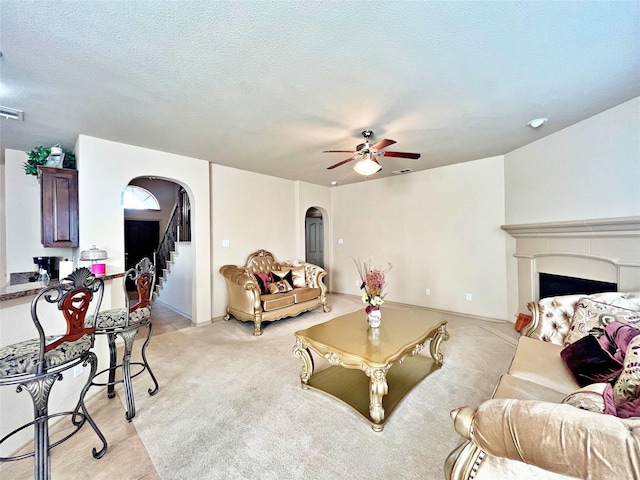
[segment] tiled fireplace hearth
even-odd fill
[[[640,291],[640,216],[631,217],[501,226],[516,240],[515,254],[518,270],[518,299],[519,311],[526,312],[526,303],[539,298],[538,273],[545,273],[618,284],[618,291]]]

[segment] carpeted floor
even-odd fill
[[[444,366],[426,378],[402,401],[381,432],[375,433],[367,422],[341,403],[321,393],[300,388],[299,374],[302,363],[292,355],[295,331],[363,307],[356,297],[332,296],[332,313],[326,314],[319,310],[267,325],[261,337],[252,337],[252,324],[234,321],[218,322],[204,327],[185,329],[155,338],[149,350],[157,376],[162,382],[162,391],[155,397],[141,396],[135,426],[162,479],[390,479],[443,479],[442,465],[448,453],[461,441],[452,428],[449,411],[458,406],[478,403],[490,396],[501,373],[506,371],[514,350],[513,345],[483,328],[484,322],[456,317],[449,318],[448,329],[452,338],[443,344]]]
[[[325,314],[320,309],[266,325],[262,337],[254,337],[252,323],[220,321],[198,328],[158,328],[146,353],[160,383],[160,392],[152,398],[144,393],[151,384],[145,374],[134,379],[137,413],[131,424],[125,421],[121,403],[97,394],[88,404],[109,442],[109,450],[102,460],[91,459],[90,448],[97,442],[88,428],[52,451],[52,479],[190,479],[414,479],[443,480],[443,463],[449,452],[463,440],[454,432],[448,412],[457,406],[477,404],[490,397],[500,375],[508,369],[518,335],[512,325],[442,314],[452,338],[441,345],[445,365],[422,381],[399,404],[381,432],[374,432],[368,423],[347,406],[319,392],[301,389],[299,377],[302,361],[293,357],[294,332],[363,307],[357,296],[330,295],[332,312]],[[32,459],[0,465],[0,478],[30,479]],[[316,357],[316,371],[328,364]],[[384,308],[410,308],[385,304]],[[427,346],[421,354],[429,355]]]

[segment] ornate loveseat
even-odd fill
[[[262,322],[278,320],[287,317],[294,316],[321,306],[325,312],[330,311],[326,298],[327,289],[323,282],[326,271],[320,267],[306,262],[286,263],[278,263],[271,252],[260,250],[249,255],[245,266],[225,265],[219,269],[226,282],[228,299],[225,320],[229,320],[230,316],[242,321],[254,321],[254,335],[262,335]]]
[[[451,453],[445,463],[445,479],[452,480],[544,479],[549,480],[623,478],[640,480],[640,408],[636,399],[630,412],[623,414],[621,405],[616,414],[613,394],[623,374],[634,369],[633,363],[623,359],[625,367],[616,379],[585,385],[597,369],[588,362],[585,382],[576,372],[568,352],[577,351],[580,356],[584,350],[577,350],[578,338],[599,344],[610,337],[608,326],[621,325],[625,331],[633,331],[636,340],[629,341],[625,356],[633,361],[632,346],[639,347],[640,293],[603,293],[591,295],[569,295],[546,298],[528,305],[533,320],[522,332],[509,372],[502,376],[492,398],[476,408],[462,407],[451,412],[456,431],[467,440]],[[613,350],[617,356],[622,348]],[[635,384],[640,382],[636,375]]]

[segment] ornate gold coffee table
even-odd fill
[[[434,314],[427,311],[388,309],[382,310],[382,325],[376,329],[370,329],[366,323],[364,310],[360,310],[296,332],[296,343],[293,349],[293,355],[302,359],[303,364],[300,376],[303,390],[310,388],[324,392],[342,401],[367,419],[375,431],[381,431],[386,420],[405,395],[423,379],[442,365],[443,357],[440,351],[441,341],[449,339],[445,321],[435,319]],[[314,364],[310,349],[325,358],[332,366],[314,373]],[[429,341],[431,358],[417,355]]]

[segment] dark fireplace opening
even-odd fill
[[[563,276],[544,273],[539,273],[539,298],[544,298],[552,296],[575,294],[590,294],[602,292],[617,292],[617,284],[613,283],[580,278]]]

